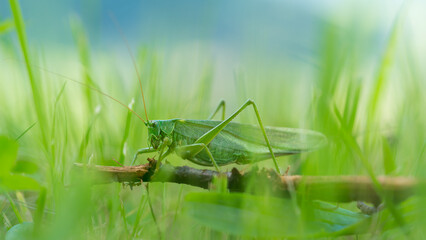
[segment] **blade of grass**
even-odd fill
[[[125,234],[126,237],[124,238],[128,239],[129,237],[129,233],[127,225],[128,225],[127,223],[126,214],[124,206],[122,199],[119,199],[120,203],[120,212],[122,217],[124,230]]]
[[[173,220],[171,224],[171,227],[172,229],[176,221],[178,213],[178,211],[181,205],[181,201],[183,189],[183,185],[181,183],[180,187],[179,194],[178,193],[177,203],[174,216]]]
[[[99,106],[97,107],[96,108],[94,114],[85,133],[85,136],[82,141],[80,146],[79,153],[78,157],[77,162],[81,163],[85,157],[86,153],[86,149],[89,142],[90,136],[91,131],[101,110],[100,106]]]
[[[23,136],[31,129],[36,125],[37,121],[32,124],[26,129],[16,138],[15,137],[15,141],[17,141]]]
[[[156,112],[160,109],[160,100],[159,93],[161,92],[161,88],[159,78],[160,70],[158,57],[154,52],[151,57],[151,61],[150,59],[151,64],[149,74],[149,81],[148,87],[150,95],[149,99],[151,100],[148,109],[149,114],[150,112],[151,118],[159,113]]]
[[[346,123],[349,131],[352,132],[354,128],[355,121],[357,114],[358,106],[360,98],[361,88],[360,84],[352,82],[349,85],[347,89],[346,100],[343,117],[344,117]]]
[[[210,110],[208,112],[206,106],[210,106],[211,92],[212,87],[213,83],[213,70],[211,65],[208,65],[204,70],[203,74],[200,80],[200,82],[198,86],[197,95],[194,99],[203,99],[203,101],[199,101],[195,100],[195,101],[200,103],[198,107],[198,112],[204,116],[206,116]]]
[[[10,220],[5,213],[6,212],[1,212],[3,220],[3,222],[5,226],[5,227],[9,228],[12,227],[12,224]]]
[[[120,164],[124,164],[126,149],[126,142],[128,138],[130,130],[131,120],[133,115],[131,111],[128,111],[126,118],[126,123],[124,132],[121,143],[120,144],[120,153],[119,162]],[[132,99],[128,106],[129,106],[130,109],[133,109],[134,99]]]
[[[148,201],[148,203],[152,217],[153,220],[155,224],[159,235],[159,239],[163,239],[162,232],[159,225],[156,217],[154,211],[151,200],[150,196],[149,187],[149,183],[147,183],[146,188],[147,195]]]
[[[23,222],[23,219],[20,213],[19,212],[19,211],[15,204],[13,199],[12,199],[8,193],[5,193],[6,196],[12,209],[14,213],[17,218],[18,222],[21,223]]]
[[[32,66],[28,49],[27,40],[24,22],[20,6],[18,0],[9,0],[10,5],[13,15],[14,23],[20,44],[21,49],[23,54],[28,75],[30,82],[35,110],[40,124],[39,124],[42,136],[42,141],[45,149],[48,149],[47,131],[44,128],[47,122],[44,107],[43,99],[41,95],[37,80],[33,72]]]
[[[55,159],[55,138],[56,128],[55,128],[57,113],[57,106],[60,99],[65,89],[66,85],[67,82],[64,82],[60,90],[55,99],[52,121],[51,138],[51,148],[53,159]]]
[[[236,91],[236,94],[238,102],[243,102],[247,99],[249,98],[248,95],[247,83],[248,83],[243,71],[241,70],[235,70],[233,80],[234,78],[234,83]],[[242,122],[248,122],[248,119],[247,115],[243,115],[239,116]]]
[[[84,84],[91,86],[95,86],[93,81],[90,76],[91,66],[91,62],[89,46],[89,41],[83,25],[77,16],[70,19],[70,23],[73,37],[77,47],[81,63],[84,68],[83,73]],[[84,88],[87,104],[88,102],[88,109],[93,109],[94,106],[92,92],[90,88]]]
[[[162,184],[162,200],[161,198],[162,202],[162,216],[165,216],[166,214],[166,204],[167,188],[167,184],[166,182]]]
[[[40,191],[39,196],[37,200],[37,207],[34,216],[34,231],[40,231],[43,218],[45,210],[46,203],[47,189],[43,187],[42,187]],[[36,232],[36,234],[39,234],[39,232]]]
[[[389,38],[385,48],[381,62],[378,69],[377,75],[375,79],[373,90],[370,101],[369,115],[374,116],[376,112],[379,99],[382,93],[388,77],[389,70],[392,65],[395,54],[399,32],[400,29],[403,23],[403,19],[405,16],[405,8],[401,8],[401,9],[393,24]]]
[[[420,151],[419,155],[416,159],[416,166],[421,166],[420,163],[422,160],[422,158],[426,150],[426,141],[424,141],[422,148]],[[419,168],[418,167],[415,173],[415,176],[419,176],[420,174],[421,169]]]
[[[21,216],[23,216],[23,220],[31,222],[32,220],[32,218],[31,213],[27,206],[27,202],[22,192],[21,191],[17,191],[16,193],[15,191],[16,198],[19,204],[19,205]]]
[[[57,165],[56,154],[57,150],[56,148],[58,144],[57,145],[56,136],[56,126],[57,110],[57,106],[60,99],[65,89],[66,83],[65,81],[55,99],[51,128],[50,147],[51,152],[50,165],[51,167],[48,169],[50,170],[53,193],[57,195],[56,190],[58,186],[64,182],[57,179],[62,179],[62,175],[61,170],[56,167]]]
[[[144,208],[145,210],[145,207],[148,201],[147,197],[144,196],[146,195],[142,195],[140,201],[138,209],[136,216],[136,219],[134,225],[133,223],[133,228],[131,236],[133,238],[137,237],[136,236],[136,232],[138,228],[139,224],[143,211]]]
[[[370,98],[368,102],[369,105],[367,111],[368,111],[367,120],[367,133],[365,137],[364,143],[365,149],[370,149],[373,144],[377,139],[373,139],[372,133],[371,135],[369,130],[374,129],[374,122],[376,117],[378,113],[377,109],[379,104],[380,98],[383,94],[387,81],[389,77],[389,71],[393,63],[395,56],[399,31],[402,26],[405,15],[407,8],[408,3],[404,2],[397,16],[394,21],[387,43],[384,50],[383,56],[377,71],[377,75],[374,81],[372,91]]]
[[[386,137],[382,137],[382,146],[383,158],[383,162],[385,173],[386,175],[394,173],[397,167],[395,160],[395,153],[392,149],[387,138]]]
[[[65,180],[66,164],[65,158],[66,160],[67,158],[66,154],[67,154],[66,148],[68,145],[68,120],[66,116],[67,113],[65,112],[64,122],[64,126],[63,128],[65,132],[63,138],[62,138],[64,142],[63,141],[62,147],[63,145],[62,154],[60,158],[62,162],[61,167],[61,176],[62,184]]]
[[[113,239],[117,238],[117,231],[116,222],[118,221],[117,214],[119,214],[120,210],[120,195],[121,185],[115,183],[113,187],[112,185],[112,191],[111,195],[114,196],[109,198],[107,204],[109,209],[108,214],[108,226],[106,235],[108,236],[107,239]]]
[[[336,116],[341,124],[342,132],[341,130],[343,139],[350,148],[357,155],[367,172],[372,181],[374,187],[377,193],[396,221],[399,225],[401,229],[408,238],[410,236],[409,232],[406,228],[406,225],[402,215],[397,209],[395,205],[389,197],[384,192],[383,188],[379,182],[369,161],[363,153],[359,145],[356,141],[352,134],[347,132],[343,118],[340,113],[336,106],[334,108]]]

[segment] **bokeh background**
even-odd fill
[[[0,75],[0,134],[16,138],[35,123],[33,127],[20,138],[18,160],[34,162],[38,170],[29,174],[47,188],[46,216],[55,211],[59,216],[53,223],[60,230],[44,233],[52,238],[60,235],[72,219],[64,216],[72,213],[77,220],[74,226],[80,226],[89,218],[95,219],[85,236],[120,237],[128,236],[123,229],[133,228],[132,236],[158,237],[157,232],[146,230],[156,225],[166,236],[217,236],[203,229],[193,234],[185,228],[169,227],[179,213],[181,198],[187,192],[202,190],[175,184],[152,184],[153,208],[158,217],[156,224],[148,210],[139,213],[138,209],[148,209],[145,188],[138,188],[131,191],[114,184],[96,187],[93,193],[83,185],[81,197],[65,190],[73,175],[72,166],[75,162],[109,165],[129,165],[136,150],[147,146],[146,128],[140,120],[128,114],[126,109],[94,91],[69,80],[71,78],[99,89],[127,105],[134,100],[133,108],[144,117],[137,75],[121,31],[126,38],[139,70],[146,98],[149,119],[168,119],[172,118],[205,119],[215,108],[221,99],[227,100],[227,116],[250,98],[256,102],[265,125],[311,129],[324,133],[329,141],[327,147],[312,153],[279,158],[280,168],[285,169],[290,166],[290,174],[319,175],[416,176],[425,177],[426,115],[424,111],[425,70],[422,66],[426,56],[425,2],[420,0],[404,1],[278,1],[274,0],[260,1],[171,1],[20,1],[31,65],[25,65],[20,39],[12,25],[12,12],[8,1],[1,0],[0,5]],[[7,229],[18,221],[9,205],[5,205],[4,215],[8,220],[2,229]],[[235,121],[256,124],[254,113],[249,108]],[[168,160],[174,165],[199,166],[172,156]],[[24,197],[29,206],[36,201],[36,193]],[[235,167],[247,171],[251,166],[229,165],[225,170]],[[259,163],[260,167],[273,167],[271,160]],[[85,202],[98,206],[89,211]],[[27,220],[31,220],[32,210],[28,206]],[[65,232],[79,237],[84,232]],[[75,212],[66,212],[70,205],[75,207]],[[174,226],[188,226],[188,222],[183,222]],[[120,24],[119,29],[115,26],[113,18]],[[356,209],[353,203],[346,208]],[[75,200],[63,201],[68,197]],[[33,79],[27,74],[33,72]]]

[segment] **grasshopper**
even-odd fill
[[[218,172],[220,166],[233,163],[240,164],[248,164],[272,158],[277,171],[280,172],[277,161],[275,157],[285,155],[295,154],[316,149],[325,144],[326,139],[323,134],[309,130],[271,127],[264,127],[256,105],[254,101],[249,99],[236,111],[232,115],[225,119],[225,101],[222,100],[213,114],[206,120],[188,120],[184,119],[154,120],[144,122],[148,129],[148,141],[149,147],[138,150],[133,159],[132,166],[140,154],[155,152],[159,152],[159,162],[171,153],[175,153],[182,158],[203,166],[214,166]],[[259,126],[236,123],[230,122],[247,107],[252,106],[254,110]],[[217,121],[211,120],[222,107],[222,121]]]

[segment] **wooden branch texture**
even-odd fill
[[[299,175],[287,176],[281,176],[272,170],[266,170],[252,169],[251,171],[243,173],[234,168],[231,172],[220,173],[228,178],[228,189],[232,192],[248,192],[254,194],[270,194],[281,197],[288,197],[293,190],[300,198],[339,202],[362,201],[373,203],[377,205],[381,202],[380,198],[374,188],[370,178],[363,176],[303,176]],[[169,164],[163,164],[154,175],[156,163],[155,160],[149,160],[149,163],[143,165],[118,167],[108,166],[88,166],[81,164],[75,164],[75,168],[79,170],[85,169],[87,173],[95,175],[95,183],[126,182],[132,186],[145,182],[171,182],[199,187],[207,189],[211,186],[214,177],[220,175],[216,171],[196,169],[185,166],[179,167],[175,167]],[[378,177],[379,181],[387,195],[391,199],[396,202],[400,202],[414,194],[417,187],[424,184],[412,178],[398,177]]]

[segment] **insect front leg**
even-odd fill
[[[213,128],[207,132],[194,142],[197,143],[202,143],[206,145],[208,145],[219,133],[221,131],[237,116],[244,110],[247,106],[252,105],[256,116],[267,146],[271,154],[271,158],[272,158],[276,169],[279,174],[280,172],[279,168],[274,154],[262,122],[256,105],[253,100],[249,99],[235,112],[229,117]]]
[[[175,152],[180,156],[183,158],[187,159],[195,156],[203,150],[205,150],[207,153],[212,163],[218,172],[220,172],[219,168],[213,156],[210,151],[205,144],[201,143],[197,143],[193,144],[176,147],[175,149]]]
[[[208,120],[214,119],[213,118],[219,111],[221,107],[222,109],[222,116],[221,120],[224,120],[225,118],[225,111],[226,105],[225,100],[222,99],[216,109],[208,118]]]
[[[149,148],[143,148],[138,150],[134,156],[133,161],[132,160],[131,166],[134,165],[135,162],[138,156],[145,153],[151,153],[157,151],[157,150],[152,147],[147,147]]]
[[[157,171],[159,167],[160,166],[162,161],[166,156],[170,154],[170,148],[167,149],[165,153],[164,150],[165,148],[170,146],[172,141],[167,137],[165,137],[163,141],[160,144],[160,145],[157,150],[159,153],[159,158],[157,162],[156,169]]]

